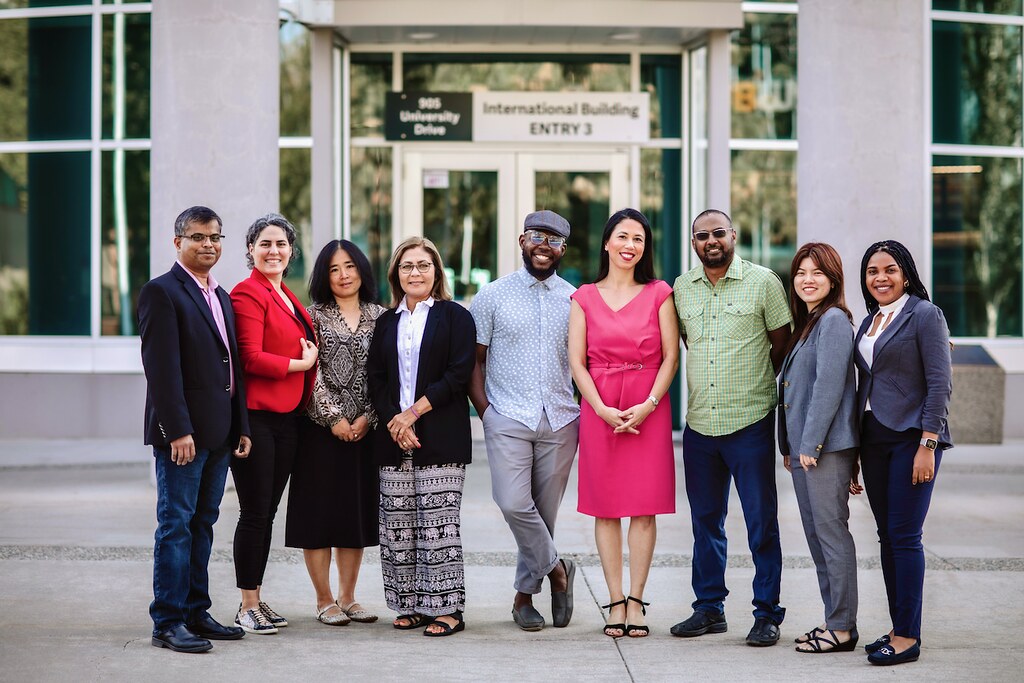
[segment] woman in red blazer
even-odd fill
[[[252,443],[251,457],[232,469],[240,510],[233,546],[237,586],[241,589],[242,600],[235,622],[250,634],[273,634],[288,621],[262,601],[260,591],[270,549],[273,521],[294,463],[298,439],[297,428],[299,416],[308,402],[315,377],[317,352],[311,320],[303,305],[283,283],[290,259],[295,255],[296,231],[287,219],[277,214],[268,214],[252,223],[246,234],[247,262],[253,273],[232,290],[231,297],[236,319],[239,352],[244,368]]]

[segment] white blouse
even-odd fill
[[[410,313],[405,297],[396,309],[395,313],[400,316],[397,333],[400,389],[400,409],[405,411],[416,402],[415,394],[419,355],[427,319],[429,312],[435,301],[434,297],[428,297],[425,301],[420,301]]]
[[[870,325],[867,332],[862,336],[858,344],[858,350],[869,368],[872,366],[874,349],[875,344],[883,332],[899,314],[909,299],[909,294],[905,292],[900,298],[893,302],[880,306],[876,316],[880,314],[884,316],[883,322],[878,328],[873,336],[869,336],[874,320]],[[869,396],[865,406],[865,411],[871,410]]]

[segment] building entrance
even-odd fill
[[[396,219],[398,240],[421,234],[435,242],[441,252],[457,299],[468,300],[486,283],[517,269],[521,262],[517,238],[522,230],[522,221],[527,213],[543,208],[555,211],[569,219],[573,231],[559,273],[575,285],[593,280],[596,274],[603,226],[610,213],[629,204],[629,154],[616,148],[611,150],[519,152],[475,149],[463,151],[406,151],[402,156],[402,200]]]

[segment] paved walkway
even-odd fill
[[[594,549],[591,520],[575,512],[575,474],[570,483],[557,529],[561,548],[579,560],[575,616],[570,627],[525,634],[510,621],[514,540],[493,503],[482,443],[468,474],[463,516],[467,569],[467,631],[444,641],[392,629],[384,606],[376,551],[367,552],[359,598],[382,615],[380,623],[332,628],[314,622],[312,592],[298,552],[281,547],[282,532],[277,535],[263,595],[292,622],[281,634],[216,644],[213,652],[196,657],[150,647],[151,554],[155,493],[150,483],[150,454],[134,441],[54,442],[0,440],[0,681],[77,680],[228,681],[309,677],[351,681],[432,679],[513,681],[812,680],[941,680],[1018,681],[1024,668],[1024,653],[1014,637],[1024,626],[1024,444],[956,447],[943,462],[925,536],[929,570],[926,584],[924,650],[921,661],[887,670],[868,666],[861,651],[814,658],[792,652],[791,638],[821,621],[821,605],[788,474],[778,469],[784,555],[783,604],[789,609],[780,645],[770,648],[747,648],[742,641],[750,626],[751,574],[738,500],[726,526],[730,539],[728,633],[691,639],[672,638],[667,628],[690,614],[689,559],[691,541],[681,465],[677,468],[678,514],[660,517],[658,546],[648,587],[650,638],[612,640],[600,634],[606,592]],[[859,550],[862,642],[869,642],[888,629],[876,543],[866,499],[854,499],[851,524]],[[238,601],[229,551],[238,502],[231,490],[225,495],[211,570],[215,617],[229,622]],[[550,616],[546,592],[537,600],[543,614]]]

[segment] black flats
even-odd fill
[[[867,645],[863,648],[869,655],[875,652],[885,645],[889,644],[891,641],[890,635],[886,634]]]
[[[920,646],[921,642],[918,638],[917,641],[907,649],[900,653],[896,653],[895,648],[889,643],[883,645],[873,652],[870,653],[867,658],[870,663],[874,665],[887,666],[917,661],[920,656]]]
[[[689,618],[671,627],[670,632],[675,637],[696,637],[708,633],[722,633],[728,631],[728,626],[724,613],[715,614],[699,611],[695,611]]]

